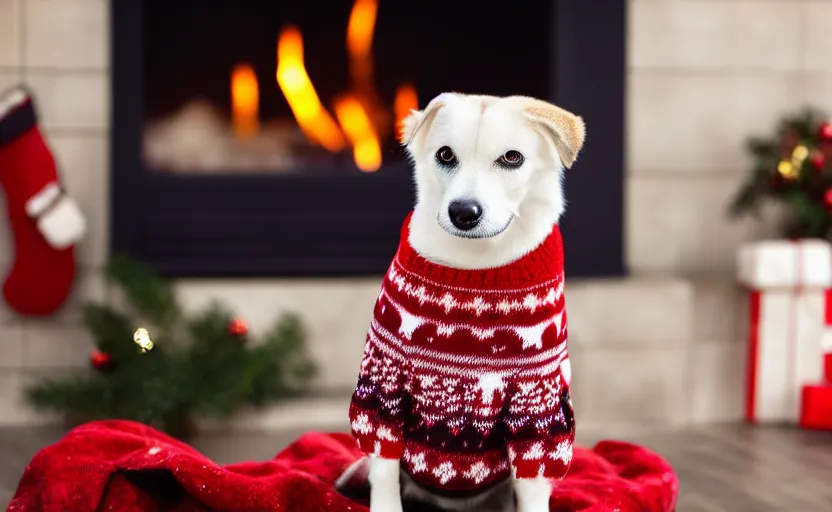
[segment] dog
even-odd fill
[[[417,501],[444,511],[547,512],[553,482],[562,477],[570,463],[575,420],[568,392],[571,371],[566,350],[562,270],[552,270],[552,279],[535,284],[521,300],[488,301],[490,289],[477,294],[464,283],[483,280],[478,276],[514,275],[498,269],[521,265],[545,264],[550,256],[562,262],[558,224],[566,206],[563,189],[564,172],[574,164],[586,137],[582,118],[542,100],[519,96],[501,97],[445,93],[431,100],[423,111],[412,111],[402,124],[401,141],[413,165],[417,202],[402,234],[402,244],[377,302],[358,387],[350,411],[353,430],[368,457],[347,470],[336,485],[345,490],[353,480],[365,476],[370,486],[370,512],[402,512],[403,502]],[[492,359],[443,353],[434,339],[445,333],[444,343],[464,327],[443,319],[432,322],[402,303],[427,304],[440,314],[455,310],[479,327],[468,327],[476,343],[491,344],[490,352],[508,354]],[[535,317],[513,331],[523,336],[494,341],[501,326],[481,324],[486,314],[498,315],[516,310]],[[431,281],[412,269],[453,269],[443,274],[468,277],[445,289],[459,290],[460,298],[430,290]],[[414,375],[419,368],[446,369],[442,361],[455,361],[463,365],[483,359],[484,371],[473,370],[469,378],[454,370],[444,374],[440,388],[434,374]],[[443,450],[420,452],[413,442],[415,435],[460,452],[456,459],[442,459]],[[529,412],[550,408],[538,417],[518,410],[521,404],[537,404]],[[546,371],[523,367],[531,360],[546,361]],[[534,377],[513,384],[510,379],[525,372]],[[450,413],[447,419],[431,407],[439,404]],[[487,460],[474,459],[477,447],[481,447]],[[486,489],[472,483],[489,483]],[[432,486],[419,482],[431,478]],[[534,432],[545,432],[539,440]]]

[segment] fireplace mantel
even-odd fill
[[[385,271],[397,243],[400,224],[413,202],[410,173],[405,164],[362,178],[360,198],[356,201],[354,176],[344,175],[327,178],[325,187],[301,175],[237,174],[212,175],[153,173],[145,169],[141,153],[142,119],[142,0],[111,1],[112,33],[111,253],[129,253],[168,277],[280,277],[380,275]],[[565,241],[567,273],[576,277],[623,275],[623,217],[625,58],[626,1],[620,0],[581,2],[551,0],[555,4],[551,46],[555,49],[550,99],[585,118],[588,128],[588,140],[579,162],[567,175],[566,190],[569,207],[562,226]]]

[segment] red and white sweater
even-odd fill
[[[567,350],[562,241],[558,226],[538,248],[522,258],[503,267],[484,270],[461,270],[434,264],[419,256],[408,242],[410,216],[402,228],[400,247],[383,281],[368,336],[357,385],[350,408],[351,428],[363,452],[384,458],[401,459],[403,469],[420,485],[450,491],[470,491],[486,488],[508,477],[513,467],[518,478],[563,478],[571,463],[574,434],[574,418],[569,393],[571,371]]]

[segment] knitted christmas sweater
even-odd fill
[[[403,227],[399,249],[383,281],[368,334],[357,386],[350,407],[351,429],[363,452],[401,461],[402,467],[416,482],[430,488],[451,491],[475,491],[494,485],[515,471],[518,478],[562,478],[570,466],[574,436],[574,418],[569,393],[571,371],[567,351],[562,242],[557,225],[541,246],[522,258],[502,267],[484,270],[461,270],[434,264],[419,256],[408,242],[409,216]]]

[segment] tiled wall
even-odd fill
[[[0,423],[18,423],[33,419],[34,415],[19,404],[19,392],[24,382],[35,376],[87,364],[90,344],[87,334],[80,324],[77,304],[86,299],[104,297],[104,286],[96,272],[106,257],[108,240],[107,190],[109,173],[107,161],[108,125],[109,38],[106,3],[102,0],[0,0],[0,89],[24,80],[37,93],[44,132],[61,166],[65,184],[82,205],[88,220],[89,234],[77,252],[79,271],[78,287],[68,306],[55,317],[43,320],[19,319],[7,310],[0,299]],[[5,219],[0,225],[0,268],[6,269],[13,259],[9,228]]]
[[[832,107],[828,94],[831,75],[832,2],[793,0],[631,0],[628,88],[627,258],[637,277],[622,281],[571,282],[567,290],[570,315],[571,348],[575,362],[575,403],[584,425],[638,421],[676,423],[738,418],[741,408],[742,351],[741,336],[742,301],[731,281],[733,252],[738,242],[760,230],[749,223],[731,224],[724,217],[724,205],[748,164],[741,145],[746,134],[769,129],[779,114],[806,101]],[[107,255],[108,17],[106,0],[0,0],[0,88],[23,79],[37,92],[45,131],[60,163],[68,189],[81,201],[90,222],[90,234],[79,248],[79,286],[64,312],[45,320],[19,319],[0,306],[0,424],[41,420],[20,404],[20,386],[35,376],[86,365],[91,341],[79,323],[77,304],[86,299],[104,299],[107,292],[97,272]],[[178,286],[185,304],[196,307],[217,296],[236,307],[257,329],[264,328],[283,307],[309,314],[312,348],[325,369],[319,387],[345,390],[353,381],[370,309],[377,292],[377,279],[302,282],[266,281],[188,281]],[[0,269],[12,259],[6,224],[0,221]]]
[[[735,246],[757,228],[746,223],[726,223],[723,205],[733,192],[749,166],[742,142],[751,134],[767,134],[782,113],[802,106],[806,101],[832,110],[832,63],[829,33],[832,28],[832,2],[815,0],[630,0],[628,127],[627,258],[634,272],[730,272]]]

